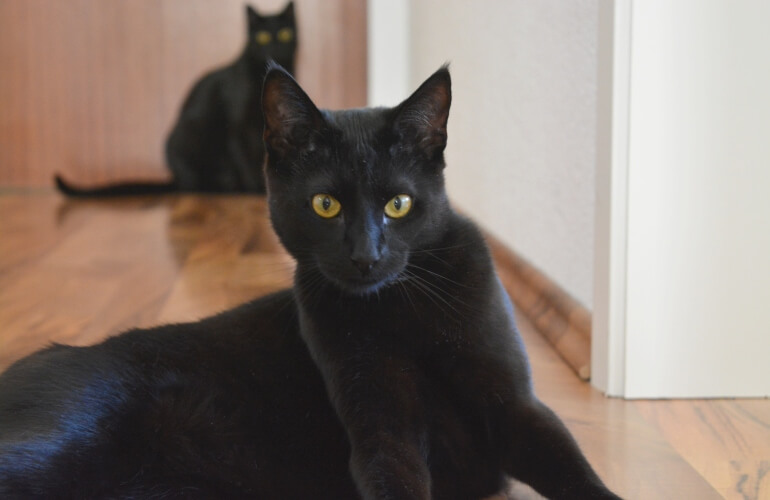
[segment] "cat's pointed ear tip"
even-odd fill
[[[448,62],[446,63],[430,76],[425,81],[417,92],[425,91],[426,92],[443,105],[447,107],[451,104],[452,85]]]
[[[249,4],[245,4],[245,8],[248,15],[254,16],[258,15],[258,14],[254,8],[254,7]]]
[[[266,80],[269,78],[274,78],[280,75],[286,76],[290,76],[289,72],[281,65],[272,59],[268,59],[265,69],[265,75]]]
[[[451,77],[449,69],[450,63],[446,62],[435,72],[433,76],[447,81],[447,82],[451,83]]]
[[[262,88],[262,98],[263,104],[283,97],[280,96],[295,95],[303,93],[300,86],[289,72],[279,64],[272,60],[268,60],[265,71],[265,75]]]

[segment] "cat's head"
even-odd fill
[[[282,12],[269,16],[261,15],[252,6],[246,6],[248,22],[248,35],[247,52],[261,65],[271,59],[277,62],[292,73],[294,68],[294,56],[297,46],[297,34],[293,2],[289,2]]]
[[[447,120],[451,101],[451,84],[448,69],[444,66],[431,76],[407,99],[396,107],[334,111],[319,110],[291,76],[280,67],[271,66],[266,75],[263,89],[264,137],[267,154],[265,169],[272,224],[283,244],[302,266],[314,268],[344,291],[355,294],[370,293],[403,278],[411,257],[435,246],[445,232],[445,221],[450,212],[444,186],[443,170]]]

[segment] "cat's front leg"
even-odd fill
[[[323,370],[331,398],[347,432],[351,446],[350,469],[353,478],[364,499],[429,499],[431,488],[430,474],[426,460],[427,448],[427,432],[426,419],[414,374],[414,366],[393,356],[379,355],[371,358],[353,361],[347,356],[334,358],[346,360],[344,364],[333,369]]]
[[[429,470],[420,447],[416,442],[419,438],[386,431],[382,432],[375,431],[373,434],[349,433],[352,451],[350,461],[350,470],[357,487],[365,499],[429,499],[431,486]]]
[[[505,467],[508,474],[525,482],[550,499],[616,499],[620,498],[608,489],[593,470],[572,436],[556,414],[533,396],[529,400],[516,402],[506,409],[501,434],[508,448],[505,454]]]
[[[479,320],[475,327],[460,334],[467,342],[458,342],[442,357],[453,360],[446,372],[462,399],[485,415],[502,458],[502,466],[506,474],[526,483],[549,499],[615,499],[619,498],[607,489],[583,455],[576,442],[562,422],[553,412],[535,397],[532,388],[529,365],[523,345],[513,322],[512,311],[503,301],[504,296],[501,290],[499,306],[490,308],[491,314]]]
[[[583,455],[576,442],[562,422],[554,413],[534,396],[529,387],[528,374],[513,362],[514,357],[506,359],[487,353],[483,355],[466,357],[462,362],[467,363],[465,372],[473,375],[455,380],[468,403],[481,408],[481,412],[486,415],[502,458],[502,466],[506,474],[527,484],[549,499],[619,499],[602,482]]]

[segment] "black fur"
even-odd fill
[[[487,248],[476,226],[450,209],[443,185],[443,154],[451,95],[449,71],[443,67],[397,108],[330,112],[318,110],[285,70],[272,66],[266,77],[263,94],[270,218],[282,242],[297,261],[294,288],[197,323],[131,331],[89,348],[55,346],[16,362],[0,379],[0,498],[92,497],[191,498],[478,499],[502,490],[507,476],[517,477],[550,498],[618,498],[601,484],[561,421],[533,395],[526,354],[515,326],[511,305],[495,273]],[[336,217],[321,218],[310,203],[320,192],[334,197],[343,207]],[[412,210],[403,218],[388,218],[382,208],[399,193],[413,197]]]
[[[58,189],[68,196],[91,197],[155,194],[178,192],[218,193],[237,192],[264,193],[265,189],[262,167],[264,155],[262,137],[263,121],[259,103],[267,61],[274,60],[292,71],[297,44],[294,8],[291,1],[282,13],[272,16],[262,16],[250,6],[246,7],[248,21],[247,42],[240,56],[231,64],[206,74],[194,86],[183,104],[179,117],[166,142],[166,160],[173,179],[167,182],[126,182],[95,188],[84,188],[73,186],[58,175],[54,178]],[[270,43],[260,44],[257,39],[261,32],[269,33],[272,37]],[[291,30],[291,40],[281,41],[278,34],[283,29]]]

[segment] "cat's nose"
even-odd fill
[[[351,257],[351,260],[356,268],[360,271],[362,275],[367,275],[378,261],[378,259],[373,257],[368,256],[366,257],[356,257],[358,258]]]
[[[384,247],[382,243],[382,234],[379,227],[370,220],[363,220],[368,223],[363,226],[358,234],[354,234],[353,240],[353,244],[350,255],[351,262],[361,273],[364,276],[371,272],[383,255]]]

